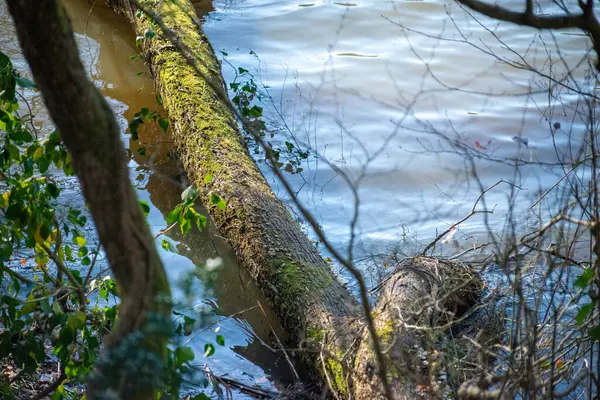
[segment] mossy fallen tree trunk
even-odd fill
[[[170,118],[172,137],[190,181],[195,184],[206,204],[211,204],[211,194],[217,194],[227,202],[227,208],[209,207],[210,216],[264,293],[295,346],[305,348],[300,353],[305,363],[338,398],[383,398],[383,392],[360,307],[345,287],[338,281],[328,265],[273,192],[249,154],[230,107],[223,99],[224,87],[218,62],[208,40],[190,16],[194,11],[188,0],[169,1],[141,0],[107,0],[110,6],[128,17],[140,37],[151,27],[159,33],[154,38],[142,40],[143,56],[151,70],[157,91]],[[466,308],[473,304],[479,287],[470,270],[456,264],[442,264],[430,258],[410,261],[383,285],[382,296],[375,309],[380,339],[387,344],[388,377],[397,398],[412,398],[427,394],[418,390],[419,384],[430,378],[422,364],[401,363],[406,344],[425,351],[426,341],[432,339],[408,328],[412,324],[429,327],[444,316],[448,319],[453,309]],[[464,287],[464,303],[445,293],[441,282],[460,282]],[[146,11],[150,10],[154,16],[136,16],[138,3]],[[179,42],[176,46],[161,26],[176,34]],[[432,301],[431,291],[447,298],[447,302]],[[185,58],[181,53],[181,45],[189,52]]]

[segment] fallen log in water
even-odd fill
[[[143,57],[152,72],[156,88],[171,122],[171,135],[189,180],[196,186],[206,204],[211,204],[211,195],[216,193],[227,202],[226,208],[209,207],[210,215],[221,234],[231,245],[240,261],[249,271],[271,304],[294,346],[306,349],[300,352],[304,362],[338,398],[376,399],[385,397],[369,337],[364,327],[364,316],[358,303],[338,279],[274,193],[249,154],[228,101],[218,62],[209,41],[193,18],[194,10],[189,1],[107,0],[108,4],[129,19],[138,35],[142,36],[151,27],[158,32],[156,36],[142,40]],[[373,312],[379,340],[384,344],[388,378],[396,398],[414,398],[427,395],[420,384],[431,380],[432,370],[423,359],[436,339],[432,326],[443,325],[475,303],[482,286],[467,266],[428,258],[416,258],[403,263],[381,288],[381,294]],[[138,5],[153,14],[136,15]]]

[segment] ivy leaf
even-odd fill
[[[175,350],[174,354],[176,362],[180,365],[187,362],[192,361],[195,357],[194,351],[193,351],[191,347],[186,346],[184,347],[179,347]]]
[[[80,247],[86,246],[85,245],[86,243],[86,239],[81,236],[75,236],[73,239],[76,244]]]
[[[600,325],[597,325],[597,326],[590,328],[588,332],[589,332],[590,337],[594,340],[600,342]]]
[[[156,32],[152,29],[151,28],[147,28],[144,32],[144,38],[149,39],[151,39],[155,37],[156,36]]]
[[[216,341],[218,345],[224,346],[225,344],[225,340],[223,335],[217,335],[216,337]]]
[[[48,183],[46,187],[46,189],[50,195],[51,196],[54,198],[56,198],[59,196],[60,192],[60,191],[56,185],[52,183]]]
[[[166,132],[169,126],[169,120],[165,118],[160,118],[158,121],[160,128],[165,132]]]
[[[213,193],[210,197],[211,203],[216,204],[218,208],[222,210],[226,209],[227,204],[226,204],[225,200],[221,199],[222,198],[218,195]]]
[[[201,231],[206,227],[207,221],[205,216],[196,212],[191,206],[189,210],[192,212],[192,213],[199,231]]]
[[[86,317],[85,313],[81,311],[75,311],[77,312],[69,313],[69,315],[67,321],[68,324],[71,328],[76,329],[83,327],[85,323]]]
[[[164,239],[163,239],[161,243],[161,246],[164,250],[175,253],[178,253],[177,248],[171,244],[168,240]]]
[[[177,221],[182,208],[182,206],[181,204],[177,206],[170,212],[169,212],[166,218],[167,225],[168,224],[172,224]]]
[[[192,226],[191,222],[189,218],[189,214],[187,212],[185,213],[180,213],[179,215],[178,222],[182,234],[185,235],[189,232]]]
[[[49,315],[52,310],[52,309],[48,301],[49,300],[42,300],[40,303],[41,310],[42,310],[45,315]]]
[[[594,305],[593,303],[589,303],[591,304],[586,304],[584,305],[580,308],[576,317],[577,324],[581,326],[584,322],[587,317],[589,316],[593,309]]]
[[[34,139],[33,135],[28,131],[24,129],[17,129],[19,130],[14,130],[10,132],[9,137],[11,140],[17,143],[31,143]]]
[[[587,287],[594,277],[594,269],[591,267],[585,270],[583,274],[578,277],[575,282],[574,285],[584,289]]]
[[[217,204],[219,203],[221,199],[219,195],[212,193],[210,196],[210,200],[212,204]]]
[[[5,215],[7,219],[14,220],[20,218],[22,211],[21,205],[17,203],[15,204],[10,204],[8,208]]]
[[[150,211],[150,207],[147,201],[141,200],[140,199],[139,203],[145,216],[147,217],[149,215]]]
[[[12,63],[7,55],[1,52],[0,53],[0,101],[4,101],[8,103],[16,103],[15,92],[15,82]]]
[[[181,199],[186,202],[195,200],[195,199],[198,195],[198,191],[195,189],[193,185],[191,185],[183,191],[181,195]]]
[[[55,314],[60,315],[64,313],[60,305],[56,300],[52,305],[52,310]]]
[[[255,105],[256,106],[254,106],[248,110],[248,116],[254,118],[260,118],[263,114],[263,108]]]
[[[204,348],[205,348],[205,350],[204,357],[208,357],[212,356],[215,352],[215,348],[213,344],[207,343]]]
[[[88,253],[89,251],[87,247],[83,246],[78,249],[78,256],[81,257],[85,257]]]
[[[139,136],[138,137],[139,128],[142,122],[136,119],[132,120],[129,125],[129,130],[132,136],[133,141],[134,140],[138,140]]]
[[[11,143],[5,145],[8,150],[8,154],[9,152],[10,159],[17,161],[17,162],[20,161],[20,152],[18,148],[18,147]]]
[[[67,258],[68,261],[73,261],[73,259],[72,250],[70,246],[66,245],[65,248],[65,254]]]

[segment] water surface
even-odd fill
[[[356,234],[364,255],[383,251],[404,240],[407,252],[421,250],[434,236],[470,212],[481,191],[503,178],[518,183],[517,210],[527,210],[540,195],[540,189],[549,187],[563,174],[562,168],[522,167],[516,177],[514,167],[480,159],[475,162],[481,186],[465,171],[471,168],[442,137],[458,138],[485,157],[515,157],[550,164],[557,163],[556,148],[568,155],[586,131],[576,112],[582,98],[569,93],[559,85],[554,92],[563,94],[561,100],[548,94],[549,79],[510,64],[525,63],[561,80],[569,70],[573,80],[589,93],[595,89],[582,82],[588,68],[590,41],[578,31],[544,32],[473,16],[451,1],[356,0],[351,2],[287,0],[214,1],[215,11],[209,14],[204,27],[215,49],[224,51],[230,64],[251,68],[273,99],[265,114],[287,128],[278,138],[305,146],[321,158],[310,158],[301,175],[290,176],[301,201],[306,204],[335,245],[345,250],[351,234],[350,224],[355,208],[351,189],[329,163],[355,179],[368,161],[364,179],[359,184],[360,210]],[[487,230],[482,216],[469,219],[456,236],[455,244],[441,249],[444,254],[452,254],[485,239]],[[509,185],[501,185],[486,195],[487,207],[496,211],[487,217],[497,233],[501,233],[508,209]],[[523,212],[518,218],[519,232],[531,228],[530,216]],[[275,190],[284,199],[290,198],[267,171]],[[227,65],[222,68],[227,81],[235,80],[235,71]],[[519,10],[523,1],[511,0],[501,4]],[[556,11],[544,2],[542,12]],[[552,126],[558,121],[563,127],[556,132]]]

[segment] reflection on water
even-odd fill
[[[181,279],[196,271],[204,280],[195,279],[192,293],[185,293],[179,285],[174,288],[175,301],[181,304],[180,311],[202,323],[188,339],[196,354],[195,362],[201,367],[206,362],[214,373],[252,385],[258,385],[273,390],[273,382],[291,383],[290,369],[278,352],[273,351],[262,343],[270,345],[275,342],[275,336],[285,341],[285,337],[272,311],[249,276],[238,265],[235,255],[216,234],[212,226],[203,233],[193,231],[184,238],[171,229],[169,239],[175,243],[179,254],[160,251],[171,282],[177,285]],[[127,121],[143,107],[157,109],[152,81],[144,64],[135,57],[134,36],[126,20],[117,16],[108,8],[97,4],[92,10],[88,2],[74,0],[64,2],[72,19],[81,55],[90,77],[103,92],[117,116],[117,119],[124,132],[128,125]],[[123,136],[124,142],[136,156],[130,162],[131,176],[136,182],[140,199],[148,201],[152,208],[148,218],[153,234],[166,227],[165,216],[180,200],[182,185],[179,181],[180,169],[170,153],[170,140],[156,125],[146,124],[140,130],[140,137],[148,149],[144,157],[137,153],[139,146]],[[4,3],[0,1],[0,49],[11,57],[20,71],[26,71],[26,63],[20,52],[17,39]],[[52,126],[39,94],[30,90],[23,93],[34,108],[37,124],[44,132],[51,132]],[[218,346],[214,355],[209,358],[203,357],[205,343],[214,343],[217,328],[225,338],[225,347]],[[206,260],[219,256],[223,263],[211,274],[206,273]],[[84,205],[80,193],[74,192],[69,204]],[[211,11],[210,2],[200,1],[197,5],[198,10]]]

